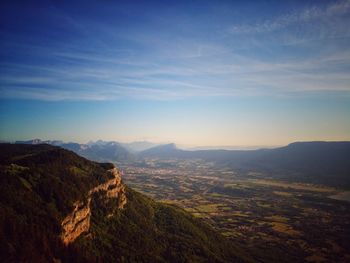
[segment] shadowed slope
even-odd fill
[[[212,229],[180,208],[156,202],[124,186],[116,177],[116,173],[111,173],[113,164],[101,164],[89,161],[69,151],[49,145],[22,145],[0,144],[0,241],[1,245],[0,254],[4,262],[51,262],[55,259],[64,262],[121,262],[125,261],[180,262],[235,262],[248,261],[243,252]],[[66,237],[67,233],[72,235],[68,242],[63,243],[62,236]],[[71,226],[67,226],[67,222],[71,222]]]

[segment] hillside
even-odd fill
[[[175,262],[235,262],[250,261],[243,252],[209,227],[180,208],[156,202],[134,191],[123,184],[118,170],[112,164],[102,164],[89,161],[72,152],[48,145],[0,144],[0,256],[4,262]]]

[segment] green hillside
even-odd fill
[[[123,209],[117,209],[117,199],[108,199],[100,192],[94,193],[91,202],[91,224],[88,232],[81,234],[74,242],[67,246],[63,245],[60,236],[62,231],[61,222],[73,209],[74,203],[78,200],[86,200],[89,190],[110,179],[107,170],[112,168],[112,164],[101,164],[89,161],[69,151],[49,145],[22,145],[0,144],[0,256],[3,262],[236,262],[249,261],[243,252],[208,226],[180,208],[174,206],[158,203],[145,196],[126,187],[127,204]]]

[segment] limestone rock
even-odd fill
[[[90,228],[91,208],[91,201],[94,193],[101,192],[105,193],[105,198],[109,199],[112,198],[118,198],[118,209],[123,209],[127,201],[125,190],[125,186],[122,182],[120,172],[115,166],[113,169],[108,170],[108,173],[111,173],[114,177],[106,182],[95,187],[89,191],[86,201],[77,201],[72,212],[64,218],[61,224],[62,230],[61,238],[64,244],[67,245],[73,242],[83,233],[88,232]],[[108,216],[113,216],[113,211],[107,215]]]

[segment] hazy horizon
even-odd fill
[[[36,138],[29,138],[18,140],[0,140],[0,142],[11,143],[17,143],[23,141],[30,141],[39,140],[44,142],[46,141],[68,143],[91,144],[102,142],[108,143],[111,142],[119,143],[123,145],[133,144],[137,143],[144,144],[154,144],[144,148],[147,149],[154,147],[170,144],[175,144],[176,148],[186,150],[192,151],[197,150],[251,150],[266,149],[270,149],[288,146],[290,144],[296,143],[319,142],[350,142],[346,140],[340,141],[336,140],[304,141],[292,141],[285,144],[277,145],[210,145],[212,146],[206,145],[191,145],[179,144],[173,141],[161,141],[139,140],[131,141],[109,140],[97,139],[86,141],[63,140],[52,138],[48,138],[44,139],[35,137]]]
[[[350,141],[350,0],[334,1],[219,1],[199,1],[168,3],[155,1],[113,2],[100,3],[96,1],[27,2],[23,4],[13,1],[2,4],[0,26],[0,140],[21,140],[36,138],[83,142],[100,139],[126,142],[144,140],[159,142],[173,142],[179,145],[202,146],[231,146],[284,145],[297,141]]]

